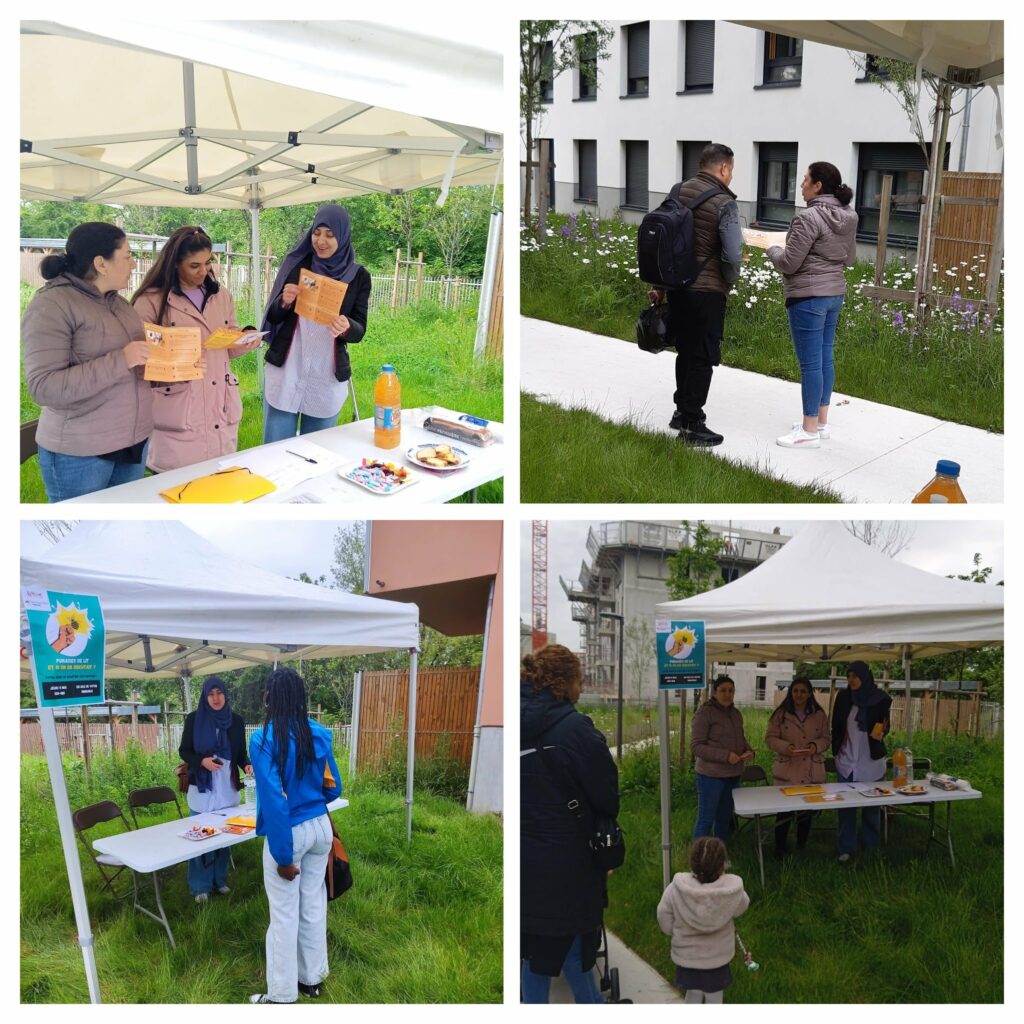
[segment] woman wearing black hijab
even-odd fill
[[[886,750],[884,739],[890,728],[891,697],[877,686],[871,671],[864,661],[855,661],[849,665],[847,673],[848,687],[837,695],[832,716],[832,748],[835,758],[837,774],[839,782],[876,782],[884,779],[886,768]],[[838,840],[839,862],[848,862],[857,845],[856,809],[838,811]],[[880,810],[866,807],[862,811],[860,841],[865,848],[878,846],[880,839]]]
[[[264,444],[335,426],[347,394],[347,383],[351,375],[347,344],[359,342],[365,334],[371,283],[370,273],[354,259],[349,214],[339,205],[327,204],[316,211],[312,227],[284,260],[278,272],[264,316],[263,330],[268,332],[264,388]],[[338,314],[326,325],[298,316],[294,309],[299,290],[297,282],[301,268],[348,285]]]
[[[239,768],[252,775],[246,745],[243,719],[231,711],[224,682],[215,675],[205,680],[197,710],[186,716],[179,754],[188,766],[189,786],[187,800],[191,814],[238,807],[240,786]],[[228,894],[227,874],[230,857],[230,849],[224,848],[192,858],[188,863],[188,882],[190,892],[198,903],[206,902],[211,891]]]

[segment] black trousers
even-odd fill
[[[775,831],[775,847],[779,850],[784,849],[792,819],[796,816],[797,826],[797,844],[801,847],[806,843],[815,812],[808,810],[780,813],[776,816]]]
[[[720,363],[721,343],[724,331],[725,293],[703,292],[686,289],[667,293],[670,310],[670,328],[674,337],[677,351],[675,374],[676,378],[675,404],[685,426],[695,426],[704,422],[704,408],[710,387],[714,367]]]

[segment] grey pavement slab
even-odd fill
[[[725,436],[724,443],[709,452],[798,484],[824,483],[842,495],[844,501],[867,503],[906,503],[933,477],[936,460],[946,458],[961,463],[960,483],[969,503],[999,503],[1003,501],[1003,436],[835,392],[830,413],[832,438],[817,449],[784,449],[774,441],[800,417],[799,384],[725,366],[716,367],[706,410],[708,426]],[[668,434],[673,411],[674,353],[646,354],[630,343],[539,320],[521,318],[521,390],[563,407],[584,407],[605,420]]]

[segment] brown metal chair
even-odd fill
[[[835,757],[829,756],[824,759],[824,764],[826,775],[831,775],[835,776],[837,772]]]
[[[21,424],[20,429],[20,463],[24,464],[28,459],[37,454],[38,450],[36,439],[36,433],[38,425],[38,419]]]
[[[174,792],[169,786],[158,786],[134,790],[129,794],[128,799],[129,810],[136,829],[140,827],[135,813],[136,809],[160,804],[173,803],[179,818],[183,817],[178,801]]]
[[[97,854],[88,840],[85,833],[94,826],[120,818],[125,827],[125,831],[130,831],[131,827],[118,804],[110,800],[97,803],[74,811],[72,815],[73,824],[76,834],[96,866],[104,881],[101,891],[108,889],[115,895],[113,881],[125,870],[126,865],[115,857],[107,854]],[[116,869],[109,876],[108,869]]]

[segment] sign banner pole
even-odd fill
[[[406,798],[407,812],[407,842],[411,842],[412,832],[414,769],[416,722],[417,675],[418,659],[418,650],[413,648],[409,650],[410,660],[409,698],[408,711],[408,738]]]
[[[661,820],[663,877],[663,888],[667,888],[672,876],[671,871],[671,778],[669,741],[669,705],[668,690],[663,689],[658,693],[659,709],[659,741]]]
[[[91,1003],[100,1004],[101,1000],[95,956],[95,952],[76,838],[73,826],[52,707],[39,706],[40,724],[72,899],[77,930],[77,942],[81,947]],[[25,642],[38,699],[40,690],[29,640]]]

